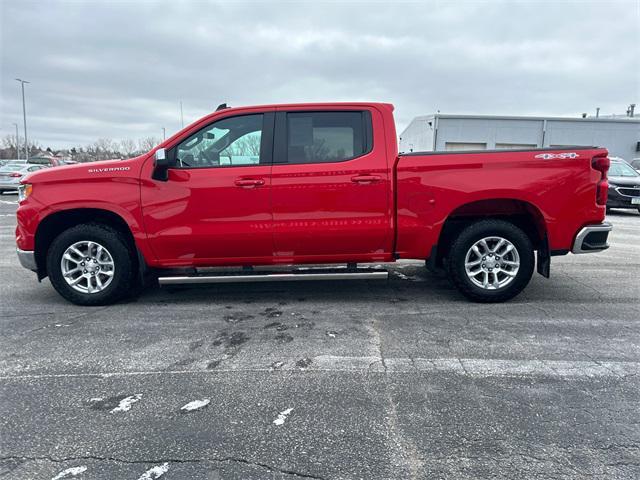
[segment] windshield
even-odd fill
[[[609,173],[610,176],[625,177],[636,177],[640,176],[632,167],[625,163],[616,162],[612,162],[610,166]]]

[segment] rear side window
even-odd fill
[[[342,111],[338,112],[310,112],[286,113],[286,162],[298,164],[307,163],[316,163],[339,162],[359,157],[371,150],[371,122],[369,113],[360,111]]]

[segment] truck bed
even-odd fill
[[[396,255],[401,258],[422,258],[430,256],[430,251],[437,243],[445,222],[453,218],[487,214],[508,215],[527,215],[535,219],[540,231],[547,232],[551,252],[562,253],[569,250],[576,232],[585,224],[602,222],[605,215],[605,207],[595,203],[597,184],[602,174],[591,167],[594,156],[607,156],[606,148],[576,146],[560,148],[431,152],[413,152],[398,155],[395,167],[395,193],[397,213]]]

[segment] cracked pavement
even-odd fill
[[[33,275],[20,267],[14,252],[14,205],[2,202],[0,212],[0,479],[23,479],[142,479],[451,479],[635,479],[640,477],[640,217],[636,212],[612,212],[612,247],[603,254],[553,257],[550,281],[536,275],[527,290],[512,302],[498,305],[474,305],[461,298],[444,278],[427,273],[419,262],[396,263],[389,281],[211,286],[168,290],[151,288],[132,301],[105,308],[81,308],[67,303],[54,292],[47,279],[39,284]],[[180,408],[193,400],[211,400],[205,408],[184,412]],[[123,398],[136,398],[126,409],[113,409]],[[2,199],[10,203],[17,197],[3,194]],[[285,421],[273,422],[288,410]]]

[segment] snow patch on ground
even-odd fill
[[[111,413],[125,412],[130,410],[133,404],[137,403],[142,397],[142,394],[136,394],[127,397],[119,401],[119,405],[111,410]]]
[[[280,413],[277,418],[273,421],[274,424],[279,426],[280,425],[284,424],[285,421],[287,417],[293,410],[293,408],[288,408]]]
[[[87,470],[87,466],[80,466],[76,467],[72,467],[64,470],[57,474],[52,480],[59,480],[72,477],[79,475]]]
[[[155,466],[148,470],[140,476],[138,480],[152,480],[160,478],[163,475],[169,470],[169,463],[165,462],[165,463],[161,465]]]
[[[201,400],[195,400],[188,403],[182,407],[181,406],[181,411],[188,412],[203,408],[210,404],[210,399],[203,399]]]

